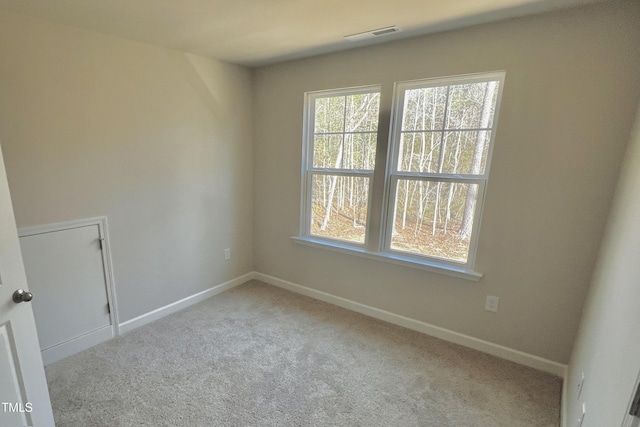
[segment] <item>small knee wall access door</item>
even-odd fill
[[[105,253],[105,231],[102,225],[104,218],[100,219],[19,229],[20,240],[29,290],[35,295],[32,302],[40,346],[44,363],[49,364],[75,353],[112,338],[115,334],[112,299]]]

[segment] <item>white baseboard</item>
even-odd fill
[[[231,280],[124,322],[119,324],[119,332],[122,334],[178,311],[232,288],[254,279],[353,311],[457,344],[561,377],[565,380],[563,384],[562,414],[563,426],[565,421],[565,415],[566,377],[567,365],[559,363],[534,355],[466,335],[424,322],[393,313],[310,288],[258,272],[251,272]]]
[[[231,280],[215,286],[175,302],[119,324],[119,330],[120,334],[124,334],[132,330],[149,323],[181,310],[211,297],[255,278],[255,273],[251,272]]]
[[[261,273],[255,272],[252,278],[281,288],[319,300],[353,311],[416,331],[479,351],[564,378],[567,366],[547,359],[459,333],[440,327],[393,313],[300,285]]]
[[[101,343],[110,340],[115,335],[111,324],[99,329],[80,336],[41,351],[43,362],[45,366],[82,351]]]

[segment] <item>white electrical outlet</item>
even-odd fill
[[[583,387],[585,379],[585,375],[584,372],[581,372],[581,377],[577,385],[577,399],[579,400]]]
[[[225,260],[230,260],[231,256],[231,253],[230,248],[226,248],[225,250],[224,248],[224,256]]]
[[[486,300],[485,306],[485,310],[493,312],[498,312],[499,298],[500,297],[487,295]]]

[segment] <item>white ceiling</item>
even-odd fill
[[[198,54],[234,63],[253,66],[391,40],[404,37],[435,32],[507,18],[600,1],[596,0],[0,0],[0,9],[44,18],[52,21]],[[402,32],[358,42],[345,41],[343,36],[397,24]]]

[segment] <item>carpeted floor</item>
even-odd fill
[[[49,366],[46,371],[57,426],[106,426],[392,426],[481,427],[558,426],[561,380],[556,377],[267,285],[253,281],[214,297],[197,305]]]

